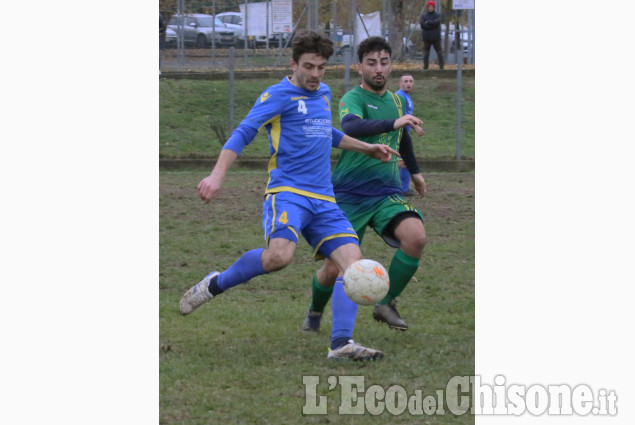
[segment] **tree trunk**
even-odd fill
[[[404,33],[403,10],[403,0],[390,0],[392,19],[389,20],[390,24],[389,33],[389,40],[392,50],[392,58],[396,61],[401,60],[403,53],[403,39]]]

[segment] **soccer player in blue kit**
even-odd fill
[[[403,74],[400,79],[399,82],[400,89],[394,93],[402,96],[406,101],[405,114],[409,115],[413,115],[413,103],[410,95],[414,82],[412,74]],[[405,196],[413,196],[416,192],[409,189],[411,177],[410,173],[402,160],[399,160],[399,168],[402,185],[402,194]],[[410,132],[410,127],[406,126],[404,131]]]
[[[331,125],[331,97],[329,87],[320,82],[325,73],[327,61],[333,52],[332,41],[322,34],[309,30],[300,30],[293,39],[291,67],[293,75],[266,89],[223,147],[212,173],[201,181],[197,188],[202,201],[210,202],[220,188],[227,171],[246,145],[252,141],[260,128],[265,127],[268,131],[271,157],[268,165],[269,176],[263,204],[263,226],[267,247],[247,251],[224,272],[213,271],[185,293],[180,302],[180,312],[185,316],[228,289],[248,281],[257,276],[282,269],[291,263],[300,233],[313,249],[316,258],[328,258],[337,265],[341,274],[354,262],[362,258],[357,236],[346,216],[336,205],[330,173],[331,147],[337,147],[362,153],[385,162],[399,153],[384,144],[369,144],[345,135]],[[337,350],[329,350],[327,357],[337,359],[370,360],[383,357],[383,352],[357,344],[352,340]]]

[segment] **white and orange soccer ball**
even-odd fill
[[[344,290],[348,297],[354,302],[361,305],[372,305],[382,300],[386,295],[389,289],[389,278],[386,269],[379,263],[373,260],[367,259],[362,259],[353,263],[348,267],[343,276],[343,284]]]

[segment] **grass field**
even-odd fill
[[[425,174],[429,196],[412,200],[425,213],[428,241],[419,270],[399,300],[399,309],[410,328],[406,333],[396,333],[372,320],[372,307],[360,307],[354,336],[359,342],[385,351],[386,358],[373,363],[331,362],[326,359],[330,330],[330,303],[327,307],[320,334],[304,334],[300,327],[310,300],[310,278],[318,267],[306,242],[299,242],[294,263],[280,272],[258,277],[223,294],[187,317],[179,316],[178,303],[182,293],[213,269],[223,270],[248,249],[264,246],[261,225],[261,208],[267,172],[237,169],[229,172],[220,196],[209,205],[199,200],[195,187],[208,171],[160,172],[160,424],[275,424],[320,423],[350,424],[385,423],[468,424],[475,422],[472,416],[439,415],[419,417],[405,413],[397,417],[385,412],[380,417],[338,415],[339,387],[329,391],[328,376],[364,375],[366,388],[374,384],[387,388],[394,384],[402,385],[409,395],[420,389],[424,395],[434,395],[436,390],[443,390],[452,376],[474,374],[474,175],[470,173]],[[320,376],[317,394],[327,396],[328,415],[302,416],[302,407],[307,403],[302,376]],[[376,259],[388,267],[393,253],[373,232],[367,232],[362,249],[365,257]]]
[[[228,106],[229,94],[227,81],[211,81],[160,79],[160,144],[159,153],[161,158],[216,158],[229,133],[228,128]],[[412,95],[415,115],[423,120],[426,133],[423,137],[412,136],[415,152],[419,158],[432,159],[456,159],[456,79],[429,77],[416,80]],[[475,94],[474,77],[463,77],[462,127],[462,158],[474,159],[474,112]],[[253,105],[258,95],[270,85],[278,83],[280,79],[256,79],[252,80],[236,80],[234,126],[238,125]],[[343,79],[330,78],[327,70],[325,82],[332,88],[332,111],[334,127],[339,128],[338,110],[337,105],[345,90]],[[243,152],[242,157],[265,157],[269,155],[266,131],[262,130]],[[398,90],[398,81],[401,71],[394,70],[387,86],[394,91]],[[352,84],[358,84],[358,74],[351,73]]]

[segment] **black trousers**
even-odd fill
[[[442,69],[444,68],[444,62],[442,50],[441,45],[441,40],[423,40],[423,57],[424,69],[428,69],[429,63],[429,59],[430,51],[431,47],[434,47],[438,58],[439,67]]]

